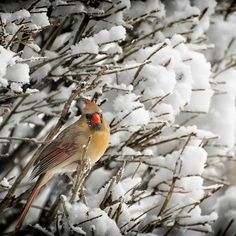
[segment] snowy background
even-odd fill
[[[98,100],[111,127],[111,138],[109,148],[103,157],[93,168],[80,191],[80,197],[74,205],[70,203],[72,183],[67,175],[55,177],[42,192],[27,216],[25,234],[58,235],[105,235],[109,236],[128,235],[233,235],[236,231],[236,188],[235,141],[236,51],[236,6],[235,1],[172,0],[168,1],[154,0],[139,1],[123,0],[95,1],[43,0],[31,1],[1,1],[0,8],[0,192],[0,232],[5,233],[13,231],[14,222],[22,207],[20,200],[27,198],[27,193],[32,183],[28,181],[29,172],[23,169],[47,135],[58,123],[65,103],[75,90],[80,91],[78,95],[92,98],[97,92]],[[77,100],[74,100],[70,107],[66,123],[62,129],[79,118]],[[20,183],[16,183],[17,177],[23,174],[27,176]],[[60,209],[55,211],[59,199],[62,203]]]

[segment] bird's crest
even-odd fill
[[[100,113],[102,112],[98,105],[95,102],[88,99],[83,99],[85,98],[81,99],[80,98],[79,107],[80,109],[82,114],[89,114],[96,113]]]

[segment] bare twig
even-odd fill
[[[78,163],[77,168],[77,177],[74,185],[72,189],[72,195],[70,201],[71,204],[75,203],[76,197],[78,193],[78,192],[82,186],[84,182],[84,181],[88,174],[91,168],[91,164],[90,159],[86,156],[87,154],[88,147],[91,141],[91,135],[88,139],[87,143],[83,148],[83,152],[81,161]]]
[[[163,44],[151,53],[144,61],[148,61],[159,51],[166,46],[168,45],[165,43],[163,43]],[[140,73],[145,65],[146,64],[143,64],[140,66],[139,67],[135,74],[131,84],[134,84],[134,82],[137,78]]]
[[[33,138],[29,138],[13,137],[0,137],[0,140],[8,140],[5,142],[17,141],[21,141],[29,143],[38,144],[38,145],[41,144],[45,144],[49,143],[45,141],[40,141],[36,140]]]

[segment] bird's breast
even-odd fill
[[[92,163],[94,163],[99,160],[106,150],[108,146],[110,135],[108,132],[102,131],[98,131],[91,134],[91,139],[90,143],[88,147],[87,154],[89,158],[90,158]]]

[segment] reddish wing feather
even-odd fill
[[[48,146],[41,154],[40,160],[38,162],[35,167],[33,171],[33,178],[37,176],[47,172],[49,170],[60,164],[66,160],[70,157],[74,155],[78,149],[78,144],[74,143],[59,143],[56,146],[54,142],[53,145]]]

